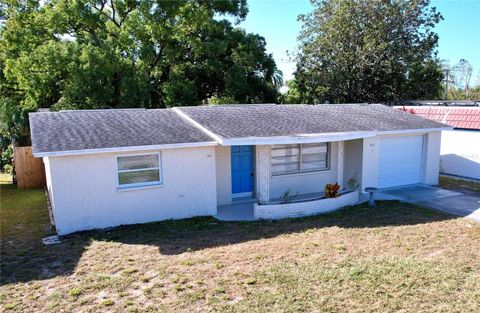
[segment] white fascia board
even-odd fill
[[[344,133],[332,133],[314,134],[310,134],[287,136],[259,137],[255,137],[233,138],[225,139],[219,144],[228,146],[237,145],[257,145],[280,144],[289,144],[308,143],[327,142],[349,140],[372,137],[376,136],[376,132],[346,132]]]
[[[389,131],[378,131],[377,134],[380,135],[391,135],[400,134],[419,133],[425,133],[434,131],[451,130],[455,128],[449,126],[445,126],[445,127],[434,128],[418,129],[395,130]]]
[[[450,130],[454,128],[446,126],[446,127],[437,128],[419,129],[396,130],[390,131],[378,131],[356,132],[329,133],[315,134],[308,134],[288,136],[257,137],[252,137],[232,138],[224,139],[219,143],[226,146],[241,145],[258,145],[281,144],[317,143],[318,142],[328,142],[350,140],[373,137],[380,135],[408,134],[413,133],[424,133],[434,131]]]
[[[185,113],[183,112],[179,109],[175,107],[171,109],[176,113],[182,118],[184,119],[192,125],[205,133],[221,144],[223,140],[222,138],[199,123]]]
[[[133,151],[144,151],[159,150],[179,148],[201,147],[206,146],[214,146],[219,144],[213,140],[208,142],[182,143],[169,144],[157,145],[135,146],[119,147],[105,148],[95,149],[73,150],[63,151],[45,152],[33,153],[35,157],[52,157],[59,156],[82,155],[92,154],[107,153],[117,153]]]

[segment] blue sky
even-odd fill
[[[297,44],[297,36],[301,28],[301,23],[297,22],[297,15],[310,12],[312,8],[308,0],[248,0],[249,12],[245,21],[238,26],[245,28],[248,32],[257,33],[266,38],[268,52],[273,54],[278,67],[283,71],[285,79],[290,79],[295,68],[295,64],[289,61],[285,50],[294,51]],[[440,58],[449,60],[451,64],[455,64],[462,58],[467,59],[473,67],[472,83],[478,83],[477,79],[480,73],[480,0],[433,0],[431,4],[441,12],[444,18],[435,28],[440,37],[438,50]]]

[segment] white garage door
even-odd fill
[[[423,136],[408,136],[404,137],[389,137],[380,139],[378,179],[379,188],[385,188],[411,184],[420,183],[422,178],[423,142]]]

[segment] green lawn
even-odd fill
[[[444,176],[440,176],[439,181],[439,186],[446,189],[450,189],[462,192],[466,191],[468,192],[469,191],[476,192],[480,194],[480,183],[458,179],[451,177]]]
[[[121,227],[103,232],[87,232],[63,238],[60,245],[44,247],[39,240],[50,233],[43,190],[17,190],[11,185],[1,185],[1,269],[0,306],[7,312],[195,312],[199,311],[238,312],[480,312],[480,225],[470,221],[396,202],[381,202],[375,209],[360,205],[327,215],[275,222],[223,223],[208,217]]]

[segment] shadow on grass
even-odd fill
[[[46,203],[44,189],[17,189],[15,185],[9,184],[0,184],[0,285],[15,282],[27,282],[33,280],[50,278],[55,276],[68,274],[72,272],[81,256],[88,242],[80,240],[68,240],[59,245],[48,246],[42,245],[41,238],[55,234],[50,224]]]
[[[93,241],[110,241],[128,244],[151,245],[157,246],[161,255],[175,255],[190,251],[196,251],[208,248],[224,246],[254,240],[327,227],[354,228],[371,228],[393,226],[423,224],[457,218],[453,216],[394,201],[379,202],[376,208],[361,205],[350,207],[328,214],[302,218],[273,221],[238,222],[221,222],[211,217],[200,217],[182,220],[174,220],[138,225],[121,226],[107,231],[91,231],[78,233],[62,237],[62,244],[45,246],[41,242],[41,238],[48,234],[43,229],[48,221],[47,211],[43,204],[32,210],[33,204],[16,210],[9,210],[8,216],[2,213],[2,218],[15,219],[14,215],[42,214],[32,220],[37,221],[26,226],[17,220],[17,228],[13,227],[6,232],[2,231],[1,270],[1,284],[52,278],[58,276],[72,274],[86,247]],[[2,220],[2,226],[10,222]],[[2,194],[2,212],[4,199]],[[23,216],[22,220],[31,220]]]
[[[329,227],[352,228],[372,228],[422,224],[454,219],[454,216],[395,201],[384,201],[378,203],[377,207],[373,208],[363,205],[348,207],[332,213],[301,218],[272,221],[236,222],[223,222],[209,217],[136,225],[124,226],[113,229],[104,235],[101,239],[129,244],[157,245],[159,249],[159,253],[165,255],[172,255],[214,247],[234,244],[254,240],[272,238],[280,235],[303,232],[309,230]]]

